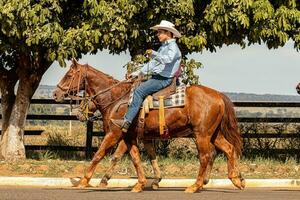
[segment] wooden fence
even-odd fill
[[[26,150],[53,150],[76,151],[85,151],[86,155],[86,158],[91,158],[93,152],[97,149],[92,147],[92,136],[102,136],[105,134],[102,132],[95,132],[93,129],[93,122],[87,121],[86,132],[86,147],[78,146],[62,146],[28,145],[25,146]],[[269,118],[263,117],[238,117],[238,122],[241,123],[300,123],[300,118],[274,117]],[[235,107],[253,107],[257,108],[261,107],[270,108],[282,107],[286,108],[291,107],[300,108],[300,102],[234,102]],[[300,133],[279,134],[275,133],[262,133],[256,134],[242,133],[243,138],[300,138]],[[28,120],[79,120],[73,115],[44,115],[30,114],[26,116]],[[62,103],[59,103],[51,99],[33,99],[30,104],[70,104],[70,101],[66,101]],[[40,135],[44,130],[25,130],[25,135]],[[292,149],[286,150],[274,149],[274,151],[279,153],[283,151],[299,152],[300,156],[300,148],[298,149]],[[0,114],[0,119],[2,118]]]

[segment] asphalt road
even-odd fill
[[[181,200],[232,200],[300,200],[300,189],[270,188],[249,188],[242,191],[233,189],[206,189],[200,192],[193,194],[184,194],[184,188],[162,188],[157,191],[154,191],[147,189],[141,193],[131,193],[130,189],[116,188],[105,190],[100,190],[96,188],[79,189],[71,188],[41,188],[19,187],[8,187],[0,186],[0,199],[3,200],[65,200],[73,200],[77,199],[88,200],[132,200],[130,199],[139,200]]]

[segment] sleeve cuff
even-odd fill
[[[157,56],[158,54],[158,52],[153,50],[152,51],[152,55],[151,56],[152,58]]]

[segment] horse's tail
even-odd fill
[[[242,151],[242,141],[241,136],[238,125],[236,117],[233,103],[231,101],[226,95],[223,94],[221,95],[225,105],[225,112],[223,118],[221,122],[221,130],[224,135],[224,136],[228,141],[230,143],[233,145],[236,151],[237,156],[240,156]]]

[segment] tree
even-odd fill
[[[7,160],[15,160],[25,158],[25,153],[23,141],[24,131],[24,125],[31,98],[45,72],[54,61],[58,61],[61,66],[65,66],[65,60],[74,57],[79,57],[87,53],[95,53],[99,50],[109,49],[111,53],[119,53],[128,49],[132,56],[143,53],[148,48],[155,48],[159,45],[155,38],[155,33],[148,28],[158,23],[164,18],[174,22],[183,35],[178,41],[184,56],[193,52],[201,52],[205,50],[214,51],[223,45],[238,44],[244,47],[256,43],[266,43],[269,48],[276,48],[282,46],[289,40],[294,41],[295,49],[300,50],[300,2],[295,0],[280,0],[276,1],[266,0],[171,0],[167,1],[155,0],[55,0],[0,0],[0,79],[2,114],[2,134],[0,144],[0,155]]]
[[[25,158],[25,151],[23,142],[25,121],[31,98],[39,84],[42,76],[55,59],[61,61],[62,58],[67,58],[62,49],[67,47],[61,46],[61,41],[67,38],[67,32],[72,26],[81,25],[82,19],[80,13],[82,9],[82,3],[73,3],[65,1],[51,0],[34,1],[24,0],[20,1],[12,0],[0,0],[0,20],[1,24],[0,41],[0,71],[1,81],[0,79],[2,114],[2,132],[0,144],[0,154],[2,158],[13,161],[14,160]]]

